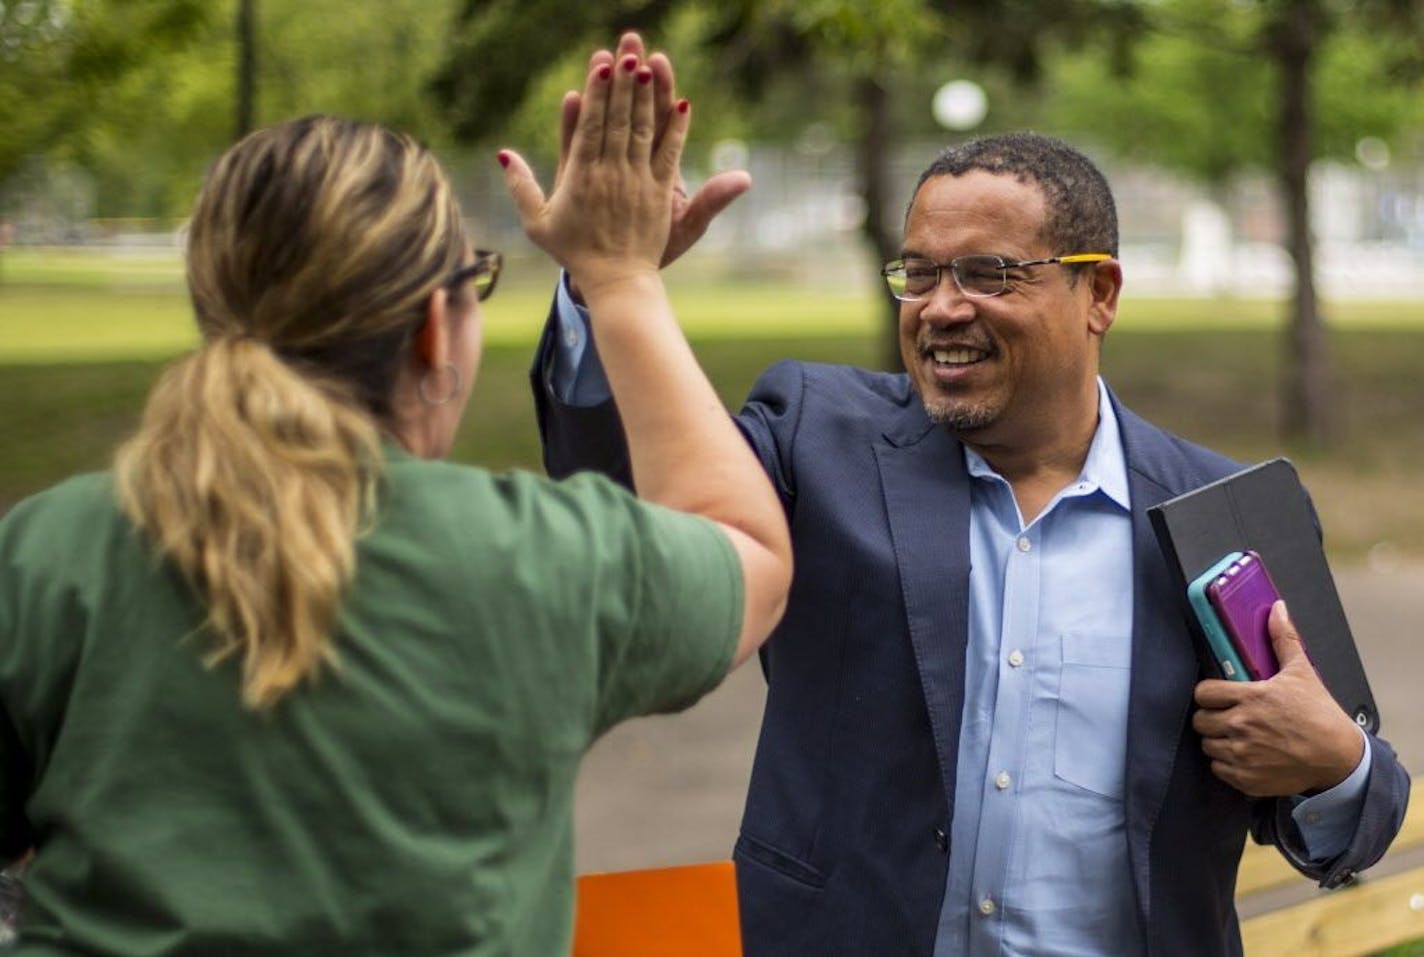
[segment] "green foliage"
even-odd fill
[[[208,162],[229,144],[233,129],[235,85],[234,0],[212,3],[199,0],[36,0],[30,3],[0,3],[0,50],[18,50],[0,58],[0,185],[27,154],[44,153],[51,162],[72,162],[94,176],[97,216],[178,216],[186,214]],[[424,88],[435,68],[456,0],[385,0],[378,4],[353,4],[332,0],[262,0],[258,5],[258,124],[315,112],[330,112],[390,124],[437,146],[451,142],[444,122]],[[71,11],[74,17],[53,27],[49,18],[18,14],[34,6]]]
[[[25,0],[0,2],[0,134],[0,183],[16,170],[25,155],[45,149],[93,121],[95,102],[110,85],[182,48],[205,25],[210,7],[199,0]]]
[[[1275,169],[1278,154],[1280,83],[1267,49],[1274,10],[1272,0],[1163,0],[1152,7],[1152,30],[1140,37],[1127,62],[1100,56],[1059,56],[1051,65],[1042,111],[1057,123],[1100,139],[1120,155],[1174,167],[1212,183],[1221,183],[1242,169]],[[1381,2],[1341,3],[1320,37],[1315,53],[1313,138],[1317,157],[1349,158],[1361,136],[1377,136],[1402,149],[1424,123],[1420,84],[1405,68],[1414,61],[1421,33],[1381,31],[1379,18],[1366,15]]]
[[[694,130],[708,122],[710,111],[724,124],[728,113],[739,114],[732,124],[763,140],[791,141],[812,121],[828,123],[845,138],[854,138],[862,121],[853,98],[856,81],[870,78],[891,89],[895,126],[926,129],[930,84],[990,67],[1023,81],[1038,76],[1047,52],[1098,43],[1117,51],[1140,30],[1143,19],[1137,4],[1121,0],[1004,0],[952,3],[947,0],[672,0],[594,4],[571,0],[469,2],[463,6],[434,89],[461,140],[477,143],[505,133],[505,122],[523,123],[521,105],[537,100],[536,116],[554,117],[562,90],[582,85],[584,59],[595,46],[611,46],[621,28],[634,28],[674,58],[681,90],[701,106],[707,100],[714,110],[700,109]],[[551,88],[542,82],[553,73],[560,78]]]

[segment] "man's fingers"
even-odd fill
[[[1290,663],[1299,659],[1308,659],[1297,630],[1290,618],[1284,601],[1278,600],[1272,606],[1268,621],[1268,630],[1279,665],[1283,670]]]
[[[1200,708],[1220,710],[1232,707],[1242,702],[1252,689],[1250,682],[1231,681],[1222,679],[1205,679],[1198,682],[1194,690],[1194,701]]]
[[[675,86],[671,62],[667,56],[660,52],[649,57],[646,62],[653,75],[654,101],[654,114],[657,119],[657,126],[655,144],[655,150],[660,143],[675,104]]]
[[[604,133],[604,146],[603,155],[607,157],[623,157],[628,155],[635,88],[639,85],[634,77],[639,68],[639,61],[636,56],[629,55],[621,58],[613,68]]]
[[[545,206],[545,196],[527,162],[516,152],[507,149],[499,151],[498,158],[505,171],[505,183],[527,234],[536,222]]]
[[[717,174],[707,180],[689,200],[683,218],[696,228],[699,236],[713,220],[734,201],[749,190],[752,184],[750,174],[740,169]]]
[[[685,99],[675,105],[668,116],[666,126],[652,158],[652,171],[656,180],[660,183],[672,186],[679,183],[679,176],[681,157],[690,123],[690,105]]]
[[[641,61],[645,56],[645,48],[641,37],[636,31],[627,31],[620,36],[617,48],[616,59],[621,61],[628,56],[632,56]]]
[[[583,97],[576,91],[567,91],[561,104],[560,129],[560,148],[554,183],[556,187],[561,180],[564,168],[567,163],[578,121]]]
[[[608,110],[615,67],[608,62],[592,67],[587,78],[573,130],[571,143],[568,155],[590,163],[595,161],[604,153],[605,129],[605,118]]]
[[[639,166],[650,162],[653,149],[656,120],[653,111],[654,96],[652,71],[645,65],[641,65],[635,70],[631,117],[631,130],[628,159]]]

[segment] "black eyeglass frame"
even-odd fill
[[[475,261],[454,271],[445,282],[445,287],[452,290],[465,281],[473,279],[477,280],[484,276],[488,276],[488,282],[482,285],[476,285],[477,301],[485,301],[494,292],[503,264],[502,254],[497,251],[474,249]]]
[[[891,261],[882,267],[881,274],[896,299],[902,301],[917,301],[930,297],[939,286],[947,269],[962,294],[971,298],[990,298],[1003,294],[1009,287],[1008,271],[1017,268],[1057,264],[1068,265],[1109,261],[1113,255],[1106,253],[1076,253],[1034,260],[1019,261],[1007,260],[1002,257],[988,254],[976,254],[957,257],[945,263],[919,257],[909,257]],[[909,293],[903,288],[897,292],[892,274],[896,272],[904,273],[910,263],[934,270],[934,282],[921,293]],[[999,275],[999,288],[992,292],[985,292],[970,288],[960,275],[970,261],[986,266],[992,263]],[[908,276],[903,275],[899,278],[908,286]]]

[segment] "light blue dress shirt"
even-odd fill
[[[951,818],[952,853],[936,944],[939,957],[1003,955],[1136,955],[1144,951],[1127,853],[1123,802],[1133,609],[1132,526],[1126,467],[1118,426],[1105,386],[1099,379],[1099,424],[1080,475],[1025,526],[1009,485],[975,451],[964,449],[971,485],[971,577],[965,698],[958,756],[956,796]],[[1368,771],[1368,749],[1353,775],[1329,792],[1299,802],[1293,812],[1310,856],[1321,860],[1344,850],[1358,820]]]
[[[1025,527],[1009,485],[976,452],[964,449],[972,484],[970,608],[963,719],[958,755],[956,798],[948,826],[953,837],[935,950],[939,957],[982,955],[1135,955],[1144,951],[1127,856],[1123,801],[1133,605],[1132,529],[1126,465],[1116,418],[1100,378],[1098,428],[1078,480],[1062,490],[1036,519]],[[589,333],[587,311],[572,298],[563,279],[556,298],[557,344],[545,377],[550,388],[564,403],[586,407],[607,400],[610,392]],[[1370,761],[1368,747],[1354,773],[1335,788],[1308,799],[1296,797],[1292,813],[1305,843],[1302,856],[1322,861],[1343,852],[1358,823]]]
[[[556,299],[556,312],[558,348],[553,351],[551,365],[546,374],[549,387],[564,403],[576,406],[594,406],[609,398],[610,390],[589,328],[587,310],[573,299],[569,289],[567,272],[563,272],[557,286]]]

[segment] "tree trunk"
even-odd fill
[[[866,214],[863,224],[863,232],[874,257],[874,282],[884,306],[884,333],[881,338],[881,361],[884,369],[896,371],[902,369],[898,335],[898,301],[891,296],[879,273],[884,263],[897,257],[899,249],[899,226],[887,221],[887,207],[891,193],[889,178],[889,148],[892,141],[888,91],[875,77],[863,77],[857,83],[857,98],[862,120],[860,141],[858,145],[858,163]]]
[[[1272,48],[1280,77],[1279,152],[1278,172],[1288,228],[1287,244],[1296,272],[1295,293],[1286,333],[1286,360],[1283,367],[1282,420],[1284,439],[1323,449],[1329,439],[1330,427],[1328,405],[1329,370],[1327,334],[1318,307],[1309,216],[1308,177],[1312,152],[1312,112],[1311,67],[1317,41],[1320,14],[1313,0],[1285,3],[1273,27]]]
[[[240,139],[253,130],[255,123],[257,87],[257,0],[238,0],[235,27],[237,54],[237,69],[235,99],[235,117],[234,140]]]

